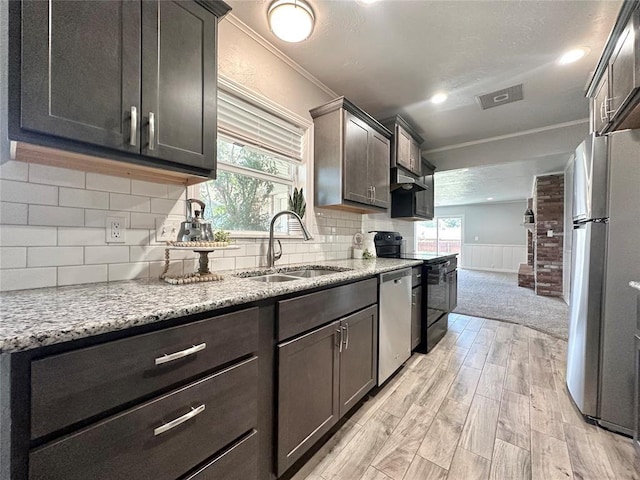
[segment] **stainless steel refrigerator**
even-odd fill
[[[574,171],[572,258],[570,315],[567,367],[567,386],[574,401],[583,414],[610,429],[628,434],[632,433],[634,385],[634,343],[636,299],[628,285],[630,281],[640,279],[640,129],[613,133],[607,137],[589,137],[576,149]]]

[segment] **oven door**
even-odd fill
[[[435,322],[443,315],[448,313],[450,305],[449,296],[449,285],[447,279],[447,268],[450,264],[449,261],[440,263],[427,265],[427,326],[431,326]]]

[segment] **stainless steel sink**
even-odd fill
[[[311,278],[324,275],[335,273],[340,273],[336,270],[316,269],[306,269],[304,270],[289,271],[285,273],[288,275],[298,277]]]
[[[293,276],[289,276],[280,274],[271,274],[267,275],[258,276],[250,277],[246,277],[252,280],[270,283],[284,282],[298,280],[298,278]]]

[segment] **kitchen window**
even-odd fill
[[[218,101],[217,179],[205,182],[195,187],[198,195],[206,204],[205,219],[211,223],[214,229],[232,231],[234,235],[259,237],[268,232],[271,219],[275,213],[288,208],[288,200],[294,186],[305,186],[298,179],[302,177],[307,134],[307,126],[283,118],[268,110],[278,107],[262,105],[243,96],[237,92],[232,93],[219,89]],[[276,225],[276,231],[284,236],[288,234],[286,217],[281,217]]]

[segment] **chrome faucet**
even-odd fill
[[[274,228],[275,222],[281,215],[289,215],[295,218],[299,222],[302,229],[305,242],[314,239],[309,233],[302,220],[298,214],[290,210],[283,210],[274,215],[271,221],[269,235],[269,240],[267,256],[267,265],[269,268],[273,268],[276,260],[280,259],[282,255],[282,246],[280,240],[276,240],[279,246],[279,252],[275,254],[274,235]]]

